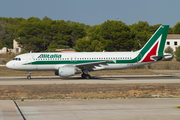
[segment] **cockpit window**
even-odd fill
[[[20,61],[21,61],[21,58],[13,58],[13,60]]]

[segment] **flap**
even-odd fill
[[[78,64],[74,65],[82,70],[85,70],[94,68],[94,66],[107,65],[108,62],[112,62],[110,61],[101,61],[97,62],[92,62],[86,63]]]

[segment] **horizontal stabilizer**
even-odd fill
[[[151,59],[153,59],[157,61],[167,59],[169,59],[173,57],[173,55],[169,53],[164,53],[164,55],[160,56],[151,56]]]

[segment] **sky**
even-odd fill
[[[180,20],[180,0],[0,0],[0,17],[10,17],[14,18],[17,17],[21,17],[27,19],[30,17],[37,17],[41,19],[46,16],[54,20],[63,20],[67,21],[68,20],[81,23],[92,26],[101,24],[108,20],[116,20],[121,21],[128,25],[131,25],[140,21],[147,21],[150,25],[163,24],[169,25],[172,27],[177,24]]]

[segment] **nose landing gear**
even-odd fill
[[[29,71],[29,73],[27,77],[27,79],[31,79],[31,71]]]

